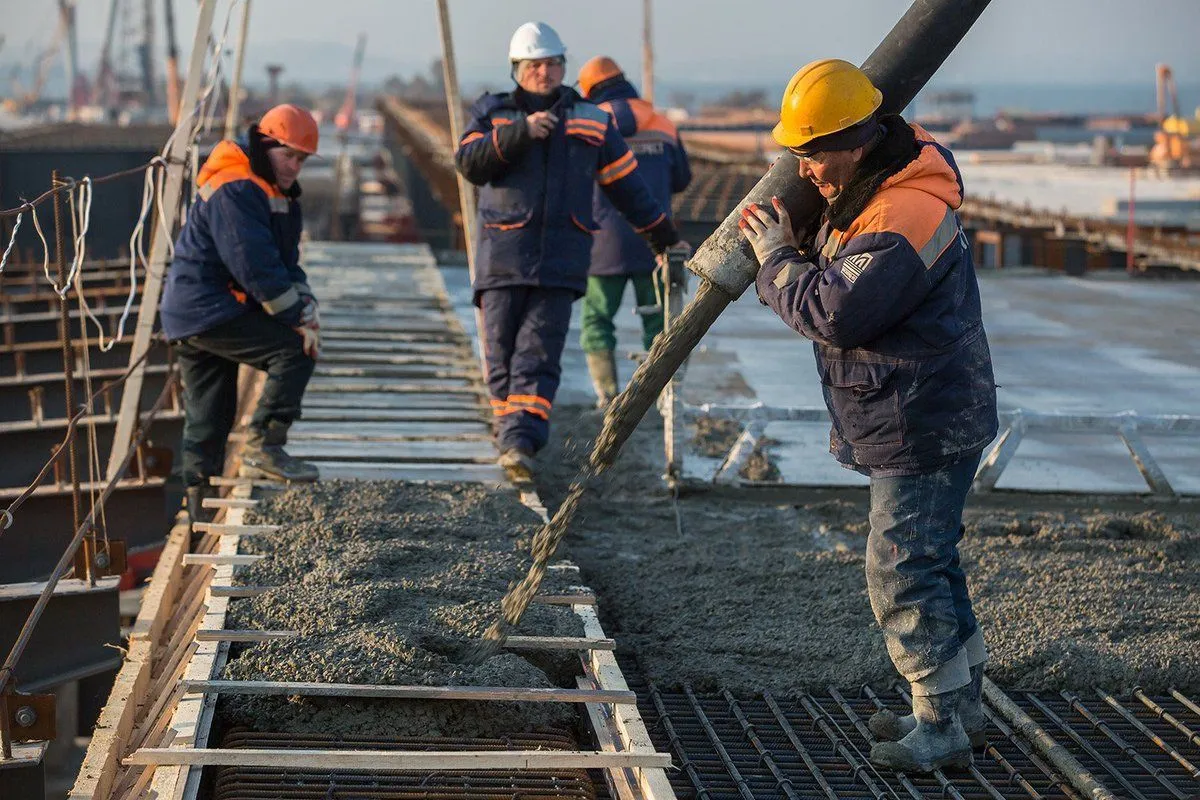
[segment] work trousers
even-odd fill
[[[980,456],[975,453],[938,470],[916,475],[870,478],[870,527],[866,558],[866,579],[870,602],[895,667],[912,685],[914,695],[940,694],[966,685],[970,680],[969,667],[986,659],[957,546],[963,536],[962,513]]]
[[[268,428],[284,430],[300,417],[302,399],[316,362],[303,352],[302,337],[264,312],[253,311],[193,336],[173,342],[184,386],[185,414],[182,448],[182,473],[185,486],[199,485],[223,471],[227,438],[236,420],[238,366],[243,363],[267,373],[258,405],[250,422],[251,432],[265,435]]]
[[[494,416],[494,429],[500,451],[517,448],[533,453],[541,449],[548,441],[550,412],[561,378],[561,359],[570,322],[571,308],[577,294],[569,289],[518,286],[484,290],[477,294],[483,318],[483,338],[487,371],[486,377]]]
[[[616,350],[614,319],[620,308],[627,282],[632,283],[636,306],[653,306],[659,303],[655,290],[655,280],[651,272],[633,275],[589,276],[582,306],[580,344],[586,353]],[[657,335],[662,332],[664,325],[663,313],[641,316],[643,329],[643,348],[648,351]]]

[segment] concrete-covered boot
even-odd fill
[[[610,350],[586,353],[587,364],[597,398],[596,406],[600,409],[606,408],[618,392],[616,361],[614,352]]]
[[[941,694],[913,697],[915,727],[898,741],[886,741],[875,744],[870,751],[870,761],[877,766],[901,772],[928,773],[938,769],[953,768],[968,768],[972,763],[972,754],[970,741],[963,727],[959,714],[959,708],[970,687],[964,687]]]
[[[524,485],[533,483],[535,474],[533,454],[520,448],[509,448],[504,451],[499,458],[497,463],[504,471],[508,480],[517,485]]]
[[[271,422],[265,430],[251,429],[242,456],[242,463],[239,474],[243,477],[292,482],[312,482],[319,479],[319,469],[313,464],[294,458],[284,451],[289,426]]]
[[[969,738],[973,749],[982,748],[986,743],[986,734],[987,720],[982,709],[982,682],[985,666],[981,664],[970,668],[971,676],[971,683],[962,689],[964,695],[960,702],[959,713],[963,727]],[[873,714],[867,723],[872,734],[880,741],[898,741],[916,728],[916,720],[914,714],[900,715],[890,710],[886,709]]]

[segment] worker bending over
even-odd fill
[[[560,379],[560,364],[573,302],[585,293],[592,241],[598,228],[593,209],[592,191],[597,184],[658,252],[679,240],[673,224],[642,178],[637,161],[608,114],[564,85],[565,48],[555,31],[543,22],[523,24],[511,38],[509,57],[517,88],[510,93],[483,95],[474,105],[456,154],[457,169],[473,184],[480,185],[474,302],[481,308],[484,328],[481,333],[501,464],[512,481],[522,483],[533,479],[533,455],[547,443],[551,407]]]
[[[314,465],[292,458],[283,449],[290,425],[300,416],[302,399],[320,348],[317,303],[298,260],[302,223],[297,178],[307,158],[318,149],[318,125],[309,112],[292,105],[281,105],[269,110],[242,140],[218,143],[197,176],[197,197],[178,236],[161,303],[162,327],[179,360],[186,398],[181,467],[192,521],[200,519],[210,477],[222,474],[227,438],[235,422],[239,363],[267,372],[261,396],[249,425],[249,436],[242,458],[242,475],[289,481],[315,481],[319,475]]]
[[[870,531],[867,544],[866,577],[870,602],[896,669],[912,684],[912,716],[881,712],[870,719],[870,728],[880,742],[871,749],[871,761],[886,768],[913,772],[970,765],[972,743],[981,744],[986,723],[981,707],[981,687],[987,652],[972,606],[957,547],[963,533],[962,512],[982,451],[997,433],[996,393],[971,252],[955,211],[963,201],[963,181],[951,155],[924,130],[895,115],[879,116],[882,96],[862,71],[843,60],[811,62],[792,76],[773,137],[799,159],[799,176],[812,182],[827,202],[819,219],[796,230],[781,203],[744,208],[741,226],[762,266],[756,282],[760,298],[792,328],[813,341],[821,384],[832,420],[831,451],[842,464],[870,476]]]
[[[627,283],[632,283],[637,307],[660,306],[661,288],[655,289],[656,256],[626,219],[619,214],[600,186],[594,191],[594,218],[599,228],[594,237],[586,293],[583,299],[581,341],[600,409],[606,407],[620,389],[615,356],[616,341],[614,323]],[[641,97],[615,62],[609,57],[596,57],[583,64],[578,81],[581,94],[607,112],[638,160],[639,170],[662,207],[670,216],[671,195],[685,190],[692,179],[688,158],[675,125]],[[655,337],[663,330],[664,318],[661,312],[642,315],[644,349],[649,350]]]

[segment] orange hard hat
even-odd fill
[[[310,112],[292,104],[281,104],[267,111],[260,120],[258,128],[261,133],[287,146],[308,154],[313,154],[317,152],[319,137],[318,124]]]
[[[606,56],[599,56],[589,60],[581,67],[578,77],[578,81],[581,93],[586,99],[596,86],[610,79],[623,76],[623,72],[613,59]]]

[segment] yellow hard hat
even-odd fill
[[[848,62],[837,59],[825,59],[809,63],[794,74],[785,91],[781,104],[780,121],[773,130],[773,138],[782,147],[799,148],[813,140],[851,127],[863,122],[872,116],[882,103],[882,94],[859,68]]]

